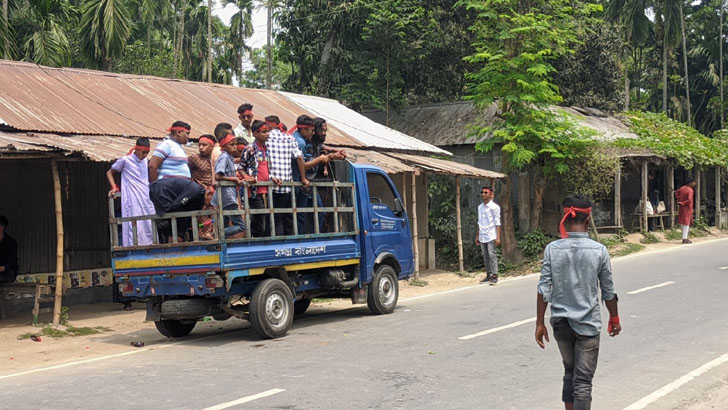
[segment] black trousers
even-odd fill
[[[291,212],[286,214],[277,213],[275,216],[275,232],[277,236],[286,235],[291,235],[293,232],[293,220]],[[281,208],[292,208],[291,193],[275,193],[274,191],[273,196],[274,208],[278,209]]]
[[[256,214],[251,216],[251,232],[254,237],[268,237],[271,233],[270,229],[269,216],[268,214]],[[249,203],[250,209],[266,209],[263,195],[256,195],[255,197],[249,199]]]

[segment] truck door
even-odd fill
[[[411,237],[407,216],[397,192],[388,176],[382,172],[368,170],[366,174],[368,191],[368,204],[361,204],[369,207],[369,234],[367,238],[374,259],[383,253],[392,253],[400,264],[401,269],[400,276],[407,276],[412,269],[413,255]],[[374,261],[370,259],[367,271],[372,273],[372,266]]]

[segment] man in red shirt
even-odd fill
[[[693,243],[688,238],[689,229],[693,219],[694,201],[694,188],[696,184],[694,179],[690,179],[688,183],[679,188],[675,193],[675,197],[676,201],[679,206],[678,222],[681,226],[682,230],[682,244]]]

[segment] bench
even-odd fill
[[[666,230],[665,229],[664,217],[669,217],[671,213],[665,212],[655,213],[647,216],[648,221],[652,218],[656,219],[654,227],[662,231]],[[632,219],[632,225],[631,227],[634,232],[635,227],[639,227],[640,231],[647,231],[646,227],[642,226],[643,222],[642,213],[634,213],[631,215]]]
[[[0,319],[6,318],[7,314],[7,301],[12,298],[16,298],[24,294],[28,294],[34,297],[33,317],[34,323],[37,323],[39,314],[52,312],[53,306],[41,306],[45,304],[54,302],[55,289],[55,285],[32,283],[13,282],[15,283],[0,284]]]

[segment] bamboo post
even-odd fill
[[[648,165],[646,160],[642,160],[642,165],[641,177],[642,183],[642,192],[641,199],[642,197],[641,216],[641,230],[643,233],[648,231],[648,219],[647,215],[646,208],[648,197]]]
[[[622,222],[621,205],[621,169],[622,165],[620,161],[616,170],[614,185],[614,223],[618,230],[623,226]]]
[[[56,268],[55,291],[53,322],[54,325],[59,325],[61,320],[62,299],[63,289],[63,274],[64,266],[63,262],[64,258],[64,239],[63,220],[60,181],[57,162],[54,159],[51,164],[54,187],[55,213],[56,225],[57,248],[56,253]]]
[[[674,173],[674,168],[671,164],[669,167],[668,165],[667,179],[667,183],[668,183],[666,199],[668,202],[668,207],[670,214],[670,227],[673,228],[675,227],[675,217],[676,211],[675,196]]]
[[[416,171],[413,171],[411,177],[412,213],[411,211],[412,219],[413,248],[414,256],[414,266],[415,280],[419,282],[419,261],[418,238],[417,213],[417,204],[416,177]]]
[[[402,172],[402,189],[401,196],[402,194],[403,205],[405,209],[406,213],[408,208],[407,199],[406,189],[407,183],[406,176],[406,172]]]
[[[696,220],[700,219],[701,213],[701,206],[702,184],[702,173],[699,168],[696,167],[695,174],[695,182],[696,182],[694,194],[695,208],[694,212]]]
[[[462,237],[461,210],[461,200],[460,177],[457,175],[455,179],[456,183],[456,220],[457,236],[458,258],[458,263],[459,271],[462,272],[464,271],[463,244]]]
[[[721,200],[721,187],[722,171],[720,166],[716,166],[715,169],[715,226],[720,229],[722,224],[721,215],[721,206],[720,208]]]

